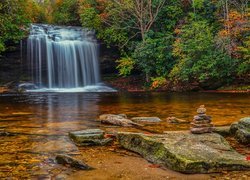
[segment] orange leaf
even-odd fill
[[[247,157],[246,155],[246,160],[249,161],[250,161],[250,155],[248,155]]]

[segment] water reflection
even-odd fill
[[[96,123],[92,121],[98,116],[99,110],[98,104],[99,98],[99,94],[88,94],[84,95],[80,94],[63,94],[61,97],[56,94],[48,94],[44,96],[45,100],[37,105],[34,110],[34,114],[39,115],[44,126],[44,127],[56,130],[57,131],[68,132],[66,131],[81,129],[91,125],[91,123]],[[29,100],[32,102],[32,99]]]
[[[194,115],[197,107],[202,104],[206,105],[209,115],[213,116],[214,123],[220,125],[229,124],[237,120],[242,117],[249,116],[250,112],[249,108],[250,106],[250,94],[220,94],[198,93],[187,93],[181,94],[175,93],[171,94],[167,93],[136,93],[130,94],[108,93],[56,93],[38,94],[31,94],[4,96],[0,96],[0,113],[7,114],[18,112],[26,112],[34,114],[26,119],[32,121],[32,123],[43,125],[47,127],[52,123],[61,123],[61,127],[56,128],[68,128],[63,124],[72,124],[71,127],[75,129],[80,128],[78,125],[93,126],[98,124],[94,121],[101,113],[125,113],[129,116],[158,116],[164,120],[165,119],[170,116],[192,120],[192,116]]]

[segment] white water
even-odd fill
[[[39,89],[30,91],[41,91],[76,92],[96,91],[99,92],[115,91],[113,89],[106,86],[100,85],[100,79],[98,57],[98,46],[93,32],[79,27],[66,27],[38,24],[33,24],[31,27],[30,34],[27,42],[28,56],[32,71],[31,73],[33,82],[39,87]]]
[[[43,88],[31,90],[25,90],[28,92],[67,92],[65,93],[70,92],[116,92],[118,91],[114,89],[105,85],[100,83],[100,84],[88,86],[83,87],[79,88]]]

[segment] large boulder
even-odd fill
[[[250,144],[250,117],[245,117],[247,118],[242,118],[238,123],[234,123],[231,125],[230,132],[235,135],[236,138],[240,143],[245,144]]]
[[[147,135],[139,133],[118,133],[118,138],[119,142],[123,147],[127,149],[138,153],[151,162],[155,163],[160,164],[176,171],[187,173],[205,173],[218,172],[232,170],[250,170],[250,162],[246,160],[246,157],[236,152],[221,135],[214,133],[210,133],[197,135],[182,131],[183,132],[167,132],[161,135]]]

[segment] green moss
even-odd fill
[[[153,136],[154,135],[147,136],[147,135],[132,133],[118,133],[118,139],[121,145],[125,148],[131,150],[140,154],[144,157],[151,162],[163,165],[176,171],[187,173],[202,173],[219,172],[223,170],[237,170],[250,169],[250,163],[243,161],[244,157],[232,149],[224,138],[218,134],[194,135],[188,133],[184,133],[180,132],[179,134],[169,133],[161,136],[157,135]]]

